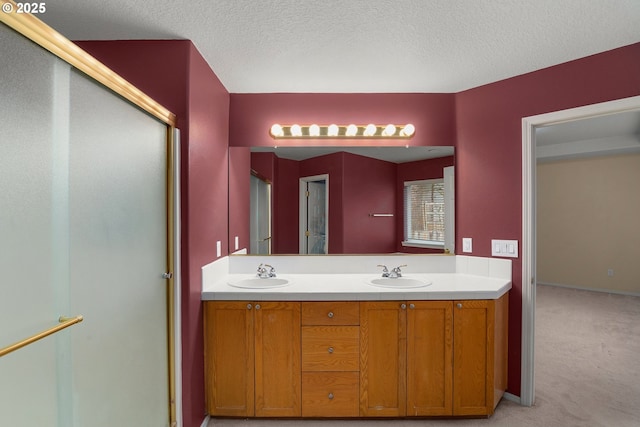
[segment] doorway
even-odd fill
[[[328,206],[329,174],[320,175],[300,178],[300,238],[299,242],[300,254],[328,254]]]
[[[520,400],[522,405],[533,406],[535,399],[534,359],[535,334],[536,272],[536,198],[536,167],[537,163],[536,148],[536,132],[539,128],[567,122],[632,111],[640,111],[640,96],[632,97],[529,117],[522,118],[522,141],[523,145],[522,156],[522,192],[523,198],[522,221],[523,227],[522,239],[523,243],[522,258],[522,347],[521,370],[521,393]]]
[[[250,182],[250,250],[249,254],[260,254],[267,255],[271,254],[272,249],[271,220],[271,183],[267,180],[252,174]]]

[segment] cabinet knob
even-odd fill
[[[334,398],[334,394],[333,393],[330,393],[329,392],[328,397],[330,400]]]
[[[333,347],[329,347],[328,349],[328,353],[330,353],[330,354],[334,352],[334,348]]]
[[[456,307],[457,305],[457,308],[462,308],[462,303],[457,303]]]
[[[404,304],[401,304],[400,308],[404,310],[405,308],[406,310],[406,304],[402,303]]]
[[[247,304],[247,309],[250,310],[252,309],[252,304]]]
[[[334,313],[330,311],[327,315],[329,318],[333,318],[334,317]]]
[[[415,304],[411,303],[409,306],[410,309],[415,309]]]
[[[259,310],[261,308],[260,304],[256,304],[255,307],[256,310]]]

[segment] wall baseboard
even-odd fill
[[[628,296],[640,297],[640,292],[633,292],[623,291],[611,289],[595,288],[583,287],[573,285],[569,285],[547,282],[538,281],[537,284],[538,285],[550,286],[577,290],[590,291],[602,293],[606,293],[619,295]]]
[[[518,404],[521,404],[521,400],[520,397],[510,393],[506,392],[505,392],[503,396],[504,399]]]
[[[201,427],[207,427],[210,419],[210,417],[208,414],[205,419],[204,418],[202,425],[201,423]]]

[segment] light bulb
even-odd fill
[[[295,124],[290,127],[291,136],[298,137],[302,136],[302,130],[300,126],[301,125]]]
[[[382,135],[383,134],[385,136],[392,136],[394,135],[396,131],[396,127],[392,124],[388,124],[383,131]]]
[[[313,124],[309,126],[309,135],[312,136],[316,136],[314,137],[320,136],[320,128],[317,124]]]
[[[339,131],[339,127],[337,125],[333,124],[331,124],[328,128],[327,135],[330,136],[338,136]]]
[[[345,135],[348,136],[356,136],[358,131],[358,127],[356,125],[352,124],[351,124],[347,127]]]
[[[284,136],[284,132],[282,126],[278,124],[273,124],[270,131],[271,135],[275,137],[280,137]]]
[[[415,131],[415,129],[414,125],[410,124],[406,124],[402,130],[401,129],[400,135],[403,136],[409,137],[413,135]]]
[[[375,125],[374,124],[370,124],[368,125],[367,125],[363,133],[364,136],[374,136],[376,132],[377,129]]]

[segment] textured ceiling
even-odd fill
[[[47,3],[47,12],[39,17],[71,40],[106,39],[191,39],[230,93],[306,92],[456,92],[640,41],[640,0],[394,0],[108,0],[55,0]]]

